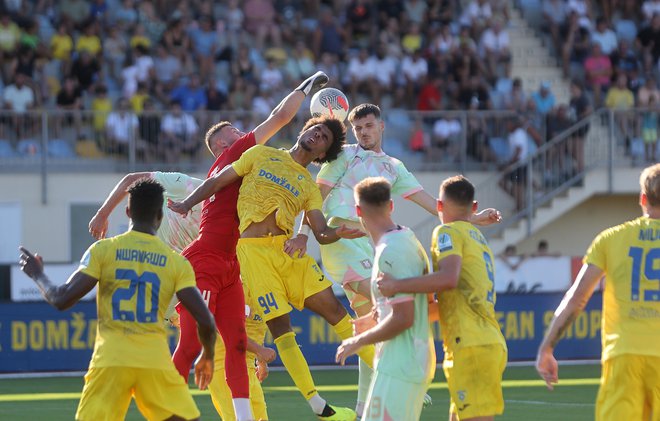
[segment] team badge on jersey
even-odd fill
[[[371,269],[372,267],[372,263],[369,259],[365,259],[360,262],[365,269]]]
[[[453,248],[453,244],[450,235],[446,233],[441,233],[438,237],[437,244],[438,250],[441,252],[447,251],[452,249]]]

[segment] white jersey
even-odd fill
[[[150,174],[154,180],[159,182],[165,188],[163,210],[164,218],[157,232],[157,236],[179,253],[198,236],[201,211],[201,203],[195,206],[192,210],[185,218],[169,209],[167,206],[167,198],[176,201],[182,201],[204,181],[182,173],[172,172],[154,172]]]
[[[344,145],[342,151],[336,160],[323,164],[317,178],[317,183],[333,187],[324,202],[323,211],[326,217],[338,217],[357,220],[354,197],[354,188],[359,182],[368,177],[383,177],[392,185],[392,193],[405,198],[424,189],[412,173],[410,173],[401,161],[382,152],[379,153],[364,149],[357,144]]]

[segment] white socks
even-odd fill
[[[326,405],[326,401],[322,398],[320,396],[317,392],[316,394],[311,397],[308,401],[308,403],[313,411],[317,415],[322,413]]]
[[[233,398],[232,400],[235,414],[237,421],[250,421],[255,419],[252,413],[250,402],[249,398]]]

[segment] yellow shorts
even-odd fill
[[[218,413],[223,421],[236,421],[233,405],[231,392],[225,380],[225,370],[224,365],[216,365],[213,379],[209,385],[209,389],[213,403]],[[256,420],[261,421],[268,420],[266,403],[261,385],[257,377],[253,359],[248,359],[247,361],[249,376],[249,390],[250,402],[253,414]]]
[[[602,372],[596,406],[596,421],[623,420],[660,420],[660,357],[628,354],[614,357],[603,362]]]
[[[292,309],[291,305],[299,310],[303,310],[305,299],[332,286],[331,282],[325,276],[320,268],[311,256],[305,255],[300,258],[293,258],[283,251],[287,236],[256,238],[240,238],[237,247],[237,255],[240,263],[242,281],[248,284],[251,296],[248,305],[260,315],[265,322],[289,313]]]
[[[139,410],[144,417],[149,420],[162,420],[176,415],[185,419],[199,418],[200,414],[187,385],[172,364],[170,369],[155,369],[124,367],[106,367],[90,368],[85,377],[85,383],[76,415],[76,420],[85,421],[99,421],[124,420],[132,397],[134,397]]]
[[[499,415],[503,413],[504,405],[502,390],[502,377],[507,361],[507,350],[499,344],[491,344],[461,348],[453,352],[446,352],[443,364],[443,368],[447,381],[451,399],[450,412],[456,414],[461,419]]]

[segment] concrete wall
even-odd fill
[[[22,220],[16,222],[22,225],[21,243],[34,250],[38,250],[48,262],[64,262],[77,260],[80,256],[71,256],[71,240],[70,205],[75,204],[100,205],[115,184],[120,180],[122,174],[50,174],[47,178],[47,204],[41,204],[41,179],[39,174],[0,174],[0,203],[19,203],[22,208]],[[616,178],[617,190],[627,190],[627,195],[595,196],[518,245],[521,252],[532,252],[541,238],[548,240],[552,250],[571,255],[582,255],[595,234],[606,227],[640,215],[636,197],[637,185],[632,178],[637,172],[633,171],[630,176]],[[430,242],[431,227],[436,224],[434,217],[410,201],[395,199],[395,220],[416,230],[421,242],[427,246]],[[440,182],[451,173],[418,173],[417,177],[428,192],[435,196]],[[124,231],[127,223],[122,206],[111,215],[108,235],[114,235]],[[473,173],[467,175],[477,185],[492,175],[488,173]],[[317,246],[310,244],[310,254],[318,256]],[[87,225],[89,220],[80,220],[72,223]],[[193,176],[204,177],[203,173]]]

